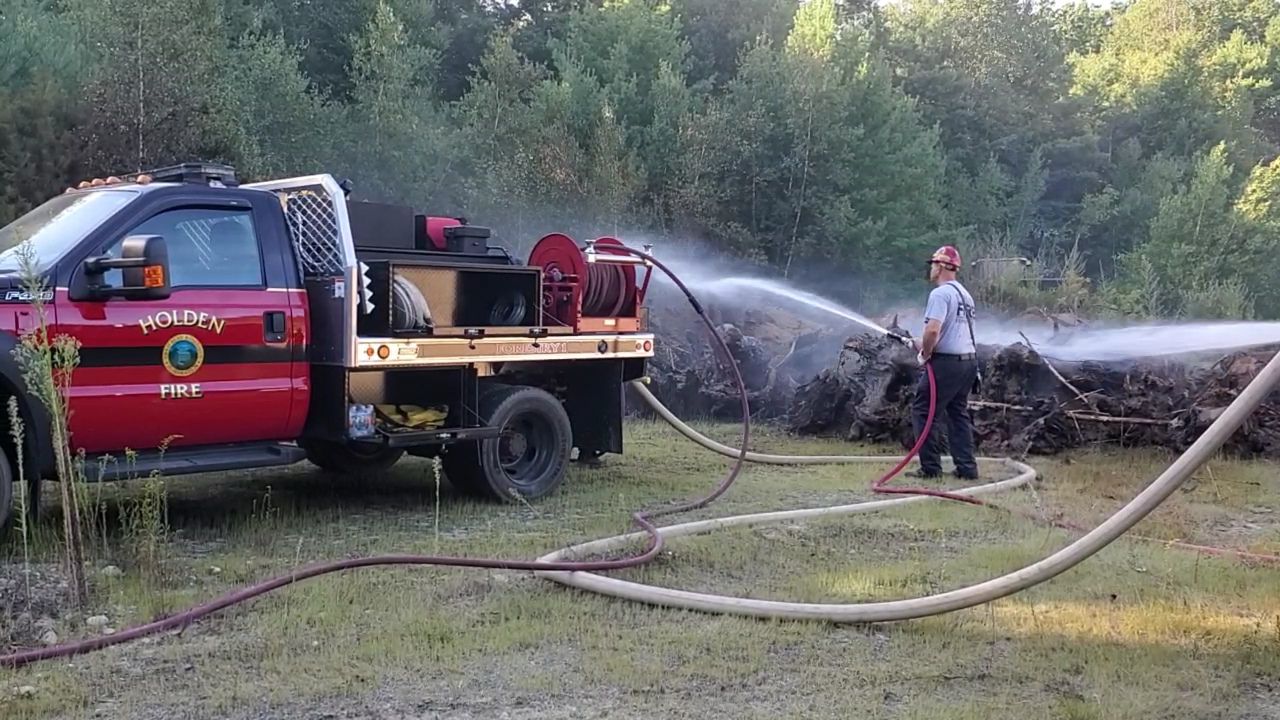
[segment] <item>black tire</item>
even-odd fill
[[[497,427],[503,432],[499,438],[451,445],[443,458],[444,471],[451,484],[466,494],[511,502],[533,502],[552,494],[561,484],[570,461],[572,446],[572,427],[566,411],[558,399],[544,390],[528,387],[496,387],[481,396],[479,414],[488,425]]]
[[[15,510],[14,503],[14,490],[15,482],[13,468],[8,456],[8,452],[0,444],[0,544],[6,538],[14,519]]]
[[[374,445],[344,444],[326,441],[311,441],[304,444],[308,461],[325,471],[344,476],[363,476],[385,472],[403,457],[404,453],[403,449],[387,448]]]

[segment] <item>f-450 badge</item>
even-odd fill
[[[10,289],[6,291],[4,300],[8,302],[31,302],[35,301],[37,294],[27,290]],[[43,302],[49,302],[53,300],[55,293],[51,290],[45,290],[38,293],[39,299]]]

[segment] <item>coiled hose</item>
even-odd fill
[[[419,331],[433,327],[433,321],[427,300],[418,287],[399,274],[395,274],[392,279],[392,313],[393,329],[397,331]]]
[[[627,276],[623,266],[609,263],[592,263],[587,265],[586,292],[582,306],[584,315],[590,317],[610,317],[619,315],[627,301]]]

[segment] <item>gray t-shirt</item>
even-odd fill
[[[938,286],[930,292],[924,316],[926,325],[930,320],[940,320],[942,324],[939,340],[934,350],[935,353],[950,354],[964,354],[975,353],[976,349],[971,339],[969,322],[975,318],[975,307],[973,298],[965,288],[956,280]]]

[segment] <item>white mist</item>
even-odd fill
[[[975,331],[979,344],[1005,346],[1024,342],[1023,333],[1046,358],[1070,362],[1118,362],[1143,358],[1178,356],[1228,351],[1280,344],[1280,322],[1194,322],[1063,329],[1056,333],[1043,324],[985,317],[980,307]],[[678,253],[672,258],[663,253],[663,259],[702,300],[764,310],[782,305],[816,322],[837,317],[852,322],[871,332],[887,333],[885,328],[861,314],[829,299],[778,280],[740,274],[745,268],[725,261],[717,261],[700,253]],[[903,324],[919,334],[919,317]],[[665,285],[659,272],[654,279]]]

